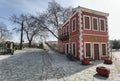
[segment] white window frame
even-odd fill
[[[73,18],[72,21],[72,32],[75,32],[76,30],[76,18]],[[73,22],[75,19],[75,30],[73,30]]]
[[[97,31],[99,31],[98,19],[97,17],[92,17],[92,30]],[[97,19],[97,29],[98,30],[94,29],[94,24],[93,19]]]
[[[73,44],[75,44],[75,57],[76,55],[76,42],[72,42],[72,56],[73,54]]]
[[[92,56],[92,42],[84,42],[84,50],[85,58],[91,58],[92,58],[93,54]],[[91,52],[90,57],[87,56],[86,53],[86,44],[90,44]]]
[[[94,58],[94,44],[98,44],[99,46],[99,59],[101,59],[102,54],[101,54],[100,50],[101,52],[101,45],[100,44],[102,43],[98,42],[93,42],[93,60]]]
[[[91,30],[91,16],[87,15],[84,15],[83,18],[84,29],[87,30]],[[89,18],[89,22],[90,28],[89,29],[85,28],[85,17],[88,17]]]
[[[107,44],[105,43],[101,43],[101,55],[104,56],[102,57],[107,56]],[[102,45],[105,44],[106,48],[106,55],[103,55],[102,50]]]
[[[104,18],[99,18],[100,30],[102,32],[106,32],[106,23]],[[105,31],[101,30],[101,20],[105,21],[104,22],[104,30]]]

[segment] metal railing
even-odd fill
[[[65,32],[64,34],[59,35],[59,39],[62,40],[68,40],[69,38],[69,32]]]

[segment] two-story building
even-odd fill
[[[109,57],[109,44],[108,27],[107,18],[109,14],[107,13],[102,12],[86,8],[80,7],[74,8],[72,13],[68,20],[61,26],[58,29],[58,38],[59,36],[58,43],[59,51],[66,54],[69,53],[70,53],[75,57],[78,59],[82,60],[83,59],[100,60],[102,60]]]

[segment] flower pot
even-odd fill
[[[104,61],[105,64],[112,64],[112,60],[106,59]]]

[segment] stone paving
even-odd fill
[[[107,65],[103,64],[103,61],[95,61],[93,65],[86,65],[88,66],[83,65],[78,61],[69,61],[65,56],[55,52],[46,50],[48,51],[47,52],[43,50],[38,49],[34,49],[30,48],[32,49],[25,49],[21,51],[16,51],[14,55],[0,55],[0,81],[120,81],[120,75],[117,70],[114,64],[110,65]],[[105,66],[110,68],[111,72],[109,78],[103,77],[96,74],[96,67],[98,66]]]
[[[71,61],[68,61],[66,57],[63,55],[58,54],[50,52],[49,53],[49,54],[53,61],[52,60],[53,66],[59,68],[60,66],[63,70],[64,78],[63,76],[64,80],[61,81],[114,81],[112,80],[116,81],[120,81],[120,76],[115,66],[113,65],[115,64],[109,65],[103,64],[103,61],[95,61],[93,65],[89,65],[85,66],[86,65],[81,65],[79,61],[75,62]],[[109,67],[111,71],[111,73],[109,77],[109,78],[104,77],[100,76],[97,74],[96,73],[96,67],[98,66],[102,66]]]
[[[115,64],[119,72],[120,72],[120,52],[113,52],[112,55],[113,53],[113,57],[112,58],[115,62]]]

